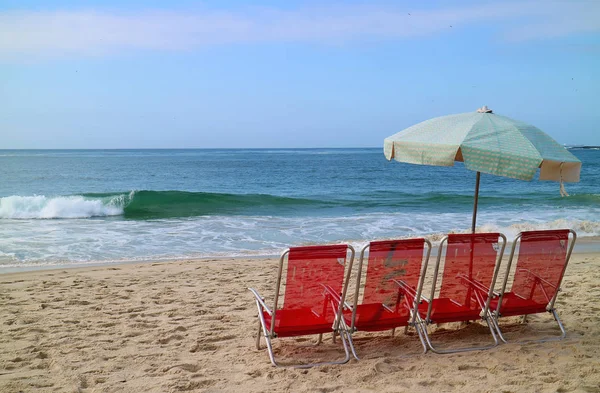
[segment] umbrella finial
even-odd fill
[[[477,110],[478,113],[492,113],[494,112],[485,105],[484,106],[478,109]]]

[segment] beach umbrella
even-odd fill
[[[581,162],[571,153],[549,136],[534,126],[496,114],[485,106],[476,111],[433,118],[412,126],[384,140],[384,154],[387,159],[414,164],[445,166],[453,166],[455,161],[464,162],[466,168],[477,172],[476,178],[472,224],[471,231],[475,232],[480,176],[483,173],[530,181],[540,167],[540,180],[560,181],[560,191],[563,196],[567,195],[562,182],[578,182],[580,177]]]

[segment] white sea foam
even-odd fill
[[[478,228],[478,232],[489,232],[496,231],[504,233],[509,238],[516,236],[520,232],[524,231],[539,230],[562,229],[572,229],[581,236],[596,236],[600,235],[600,222],[585,220],[574,220],[558,219],[547,222],[538,222],[534,223],[528,222],[513,224],[506,227],[501,227],[492,224],[488,224]]]
[[[112,200],[105,204],[101,199],[87,199],[82,196],[71,196],[49,197],[41,195],[39,196],[12,196],[0,198],[0,219],[42,219],[65,218],[85,218],[107,216],[114,216],[123,214],[123,208],[124,204],[119,202],[113,203]]]
[[[358,250],[369,241],[387,239],[423,236],[435,242],[448,233],[468,232],[470,225],[470,213],[425,214],[403,213],[374,213],[360,215],[329,217],[220,216],[209,216],[180,219],[148,220],[116,220],[80,219],[47,220],[27,219],[7,225],[0,225],[0,272],[9,267],[68,265],[130,261],[243,256],[274,256],[289,246],[330,243],[350,243]],[[504,233],[510,241],[521,230],[573,228],[580,237],[600,235],[600,215],[587,209],[571,211],[569,220],[561,219],[562,212],[531,211],[527,213],[505,212],[482,212],[478,220],[478,231],[496,231]]]

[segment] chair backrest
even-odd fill
[[[550,304],[553,300],[561,283],[576,236],[573,231],[566,229],[564,230],[554,230],[532,231],[523,232],[516,237],[511,256],[511,262],[517,242],[520,238],[517,261],[511,292],[525,299],[532,300],[539,304]],[[573,233],[574,238],[569,246],[569,233]]]
[[[369,252],[362,303],[382,303],[392,308],[397,304],[398,286],[393,280],[403,281],[416,292],[419,284],[424,255],[425,238],[394,240],[371,242],[368,246]],[[361,272],[364,252],[361,258],[355,296],[355,304],[357,304],[360,282],[360,270]]]
[[[330,286],[336,293],[341,294],[347,257],[347,253],[350,248],[346,245],[327,245],[325,246],[310,246],[289,248],[287,263],[287,272],[285,286],[284,302],[283,307],[288,309],[309,308],[319,312],[323,308],[324,298],[324,286]],[[276,303],[279,292],[280,279],[279,279],[276,297]],[[280,269],[280,278],[284,257],[282,255]]]
[[[499,263],[503,253],[506,242],[505,236],[499,233],[478,233],[476,234],[450,234],[441,242],[432,285],[431,299],[434,298],[437,279],[442,253],[443,243],[447,243],[444,265],[440,289],[439,298],[446,298],[456,303],[474,310],[479,309],[481,305],[477,301],[473,301],[474,287],[466,284],[468,280],[482,284],[480,289],[489,293],[493,288],[499,267]],[[486,313],[489,306],[489,299],[487,295],[481,300],[485,301],[485,309]],[[432,303],[430,303],[427,317],[429,318]],[[483,291],[478,291],[479,295]]]

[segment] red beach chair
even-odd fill
[[[498,343],[493,324],[490,320],[489,307],[491,299],[494,295],[493,289],[506,243],[506,237],[499,233],[480,233],[476,234],[450,234],[441,241],[433,277],[430,300],[427,304],[421,304],[419,311],[420,327],[430,349],[437,353],[448,353],[487,349],[497,345]],[[434,347],[427,331],[428,325],[452,322],[464,322],[482,319],[489,327],[494,343],[486,346],[468,347],[453,349],[441,349]],[[438,274],[444,248],[446,244],[443,273],[438,297],[435,297]]]
[[[359,263],[353,305],[346,305],[345,319],[351,333],[358,331],[378,331],[391,330],[393,335],[396,327],[407,327],[414,324],[416,316],[413,312],[417,306],[416,299],[420,299],[423,282],[431,249],[431,243],[427,240],[419,238],[413,239],[381,241],[371,242],[362,249]],[[366,251],[368,250],[368,258],[362,299],[359,304],[359,294]],[[419,330],[417,330],[425,352],[427,348]],[[349,273],[345,283],[346,288],[350,279]],[[425,244],[427,248],[424,258]],[[359,359],[354,351],[354,356]]]
[[[571,229],[557,230],[529,231],[520,233],[516,238],[513,244],[500,297],[491,302],[490,309],[493,313],[495,326],[502,341],[506,342],[498,324],[498,318],[502,316],[523,316],[524,323],[527,315],[548,312],[552,314],[561,331],[561,336],[545,338],[534,340],[539,342],[562,339],[566,336],[565,329],[559,318],[554,306],[566,268],[570,258],[576,239],[576,233]],[[510,292],[505,292],[510,274],[510,270],[514,259],[518,259]],[[569,234],[573,235],[569,241]]]
[[[258,309],[259,329],[256,344],[260,350],[261,331],[266,341],[269,356],[273,366],[280,366],[275,359],[271,342],[275,337],[292,337],[319,334],[317,345],[321,342],[323,333],[334,333],[335,340],[334,322],[341,306],[331,295],[346,297],[343,291],[344,272],[346,268],[351,269],[355,251],[350,245],[328,245],[290,248],[281,254],[273,308],[269,308],[256,290],[248,288],[254,295]],[[346,357],[337,361],[307,364],[288,365],[288,367],[304,368],[327,364],[340,364],[348,362],[350,358],[344,320],[336,324],[336,330],[340,334]],[[285,288],[283,307],[279,308],[280,290],[283,284]],[[286,260],[286,281],[282,284],[282,277]]]

